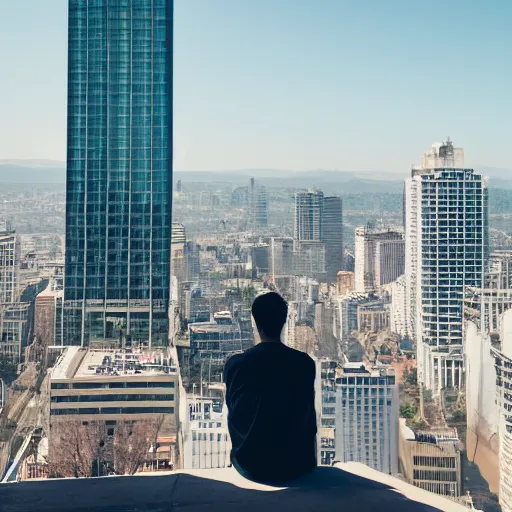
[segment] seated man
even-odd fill
[[[256,298],[252,306],[252,314],[262,342],[243,353],[232,356],[225,365],[224,378],[226,385],[226,401],[228,409],[228,426],[232,442],[231,461],[241,475],[251,480],[273,484],[285,483],[312,471],[316,464],[316,418],[314,400],[315,363],[308,355],[284,345],[280,338],[287,319],[288,305],[278,293],[270,292]]]

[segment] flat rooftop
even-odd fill
[[[362,376],[378,377],[381,376],[394,376],[395,372],[393,367],[385,365],[373,365],[366,362],[349,362],[342,365],[342,367],[336,369],[336,377],[355,376],[353,375]]]
[[[195,333],[220,332],[238,332],[239,328],[237,324],[219,324],[215,322],[199,322],[195,323],[189,324],[189,328],[190,332]]]
[[[144,376],[160,376],[177,374],[177,368],[169,353],[161,350],[133,350],[127,351],[119,350],[104,350],[86,349],[79,347],[68,347],[58,360],[52,371],[51,380],[98,377],[120,378]]]
[[[468,508],[459,503],[413,486],[399,479],[378,472],[358,463],[347,463],[329,467],[319,467],[312,474],[295,481],[292,486],[274,487],[255,483],[241,477],[234,468],[198,470],[185,470],[164,474],[149,474],[145,476],[111,477],[79,479],[58,479],[4,484],[0,486],[0,500],[3,512],[26,512],[30,510],[41,512],[90,512],[109,511],[121,512],[148,511],[155,512],[172,511],[195,512],[243,512],[329,511],[336,510],[364,512],[369,511],[422,512],[444,511],[451,512],[467,512]]]

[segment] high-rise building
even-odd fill
[[[19,241],[14,230],[8,229],[0,229],[0,304],[13,303],[17,301],[19,297],[17,273],[18,274],[20,247]]]
[[[20,242],[15,232],[6,223],[0,227],[0,354],[4,355],[15,361],[20,361],[22,354],[22,347],[27,344],[28,327],[27,322],[29,315],[30,303],[19,303],[20,291],[18,279],[18,274],[20,259]]]
[[[324,202],[324,195],[322,191],[309,190],[295,193],[295,206],[294,229],[294,239],[300,241],[322,241],[323,237],[323,224]]]
[[[421,166],[413,168],[411,178],[407,179],[405,185],[406,287],[406,309],[408,320],[408,331],[417,342],[418,379],[423,382],[426,388],[437,391],[445,387],[461,387],[463,382],[462,332],[463,326],[463,295],[465,286],[482,287],[488,250],[488,204],[487,179],[471,169],[465,169],[463,149],[454,147],[449,140],[445,143],[434,144],[429,152],[423,154]]]
[[[325,245],[325,253],[327,278],[329,282],[336,282],[337,273],[343,269],[343,235],[342,212],[342,202],[341,198],[333,196],[324,197],[323,225],[322,234],[322,239]]]
[[[392,282],[404,273],[405,257],[405,245],[403,233],[388,228],[382,229],[370,225],[365,227],[358,227],[355,231],[355,290],[362,293],[377,290],[382,286]]]
[[[372,468],[385,473],[394,474],[398,472],[398,391],[393,369],[385,366],[370,367],[359,363],[346,363],[343,367],[341,375],[336,378],[337,389],[336,402],[336,435],[335,442],[336,460],[342,462],[356,461],[367,465]]]
[[[102,2],[74,0],[69,2],[67,175],[65,290],[65,344],[84,346],[96,342],[118,342],[122,337],[153,346],[167,345],[168,340],[168,322],[167,313],[170,293],[172,178],[172,78],[173,2],[169,0]]]
[[[263,231],[268,227],[268,203],[266,186],[256,185],[254,178],[251,177],[249,191],[249,212],[251,227],[252,231],[256,233]]]

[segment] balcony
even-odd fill
[[[281,488],[271,487],[251,482],[243,478],[232,468],[205,470],[188,470],[171,473],[155,474],[127,477],[113,477],[32,481],[0,485],[0,503],[2,512],[97,512],[101,511],[120,512],[150,511],[155,512],[174,511],[193,512],[284,511],[336,510],[351,511],[380,511],[387,510],[412,512],[441,510],[445,511],[462,512],[469,509],[464,505],[412,486],[398,479],[378,472],[358,463],[350,463],[327,467],[318,467],[313,474],[295,482],[293,486]]]

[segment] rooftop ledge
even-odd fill
[[[96,512],[100,511],[119,512],[133,512],[137,511],[166,512],[173,511],[198,512],[307,511],[338,510],[359,512],[366,511],[432,511],[437,510],[467,512],[468,508],[451,500],[422,490],[393,477],[378,472],[358,463],[347,463],[329,467],[319,467],[312,474],[297,481],[290,487],[279,488],[253,483],[240,476],[234,468],[199,470],[184,470],[171,473],[148,474],[139,476],[44,480],[5,484],[0,485],[0,508],[2,512],[64,512]]]

